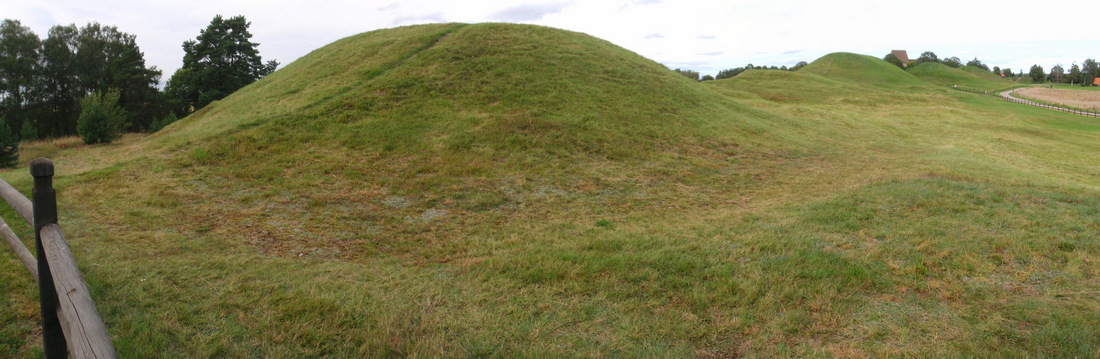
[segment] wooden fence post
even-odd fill
[[[32,192],[32,199],[39,281],[39,289],[41,312],[43,327],[43,347],[46,359],[63,358],[68,358],[66,342],[58,315],[58,308],[59,302],[42,241],[40,232],[46,224],[57,224],[57,217],[56,194],[52,186],[52,178],[54,174],[54,167],[51,161],[45,158],[37,158],[30,163],[30,172],[34,179],[34,186]]]

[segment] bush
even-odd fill
[[[20,133],[21,140],[26,141],[33,141],[38,139],[38,135],[36,130],[33,124],[28,120],[23,123]]]
[[[18,161],[18,149],[19,137],[10,128],[7,124],[6,121],[0,120],[0,167],[15,167]]]
[[[118,105],[119,93],[118,89],[111,89],[105,93],[96,92],[87,96],[81,100],[81,113],[77,123],[77,131],[85,144],[104,143],[108,143],[120,137],[125,126],[125,113]]]
[[[177,116],[173,113],[169,113],[168,115],[160,119],[156,119],[150,124],[150,128],[149,132],[154,133],[159,131],[165,127],[178,120]]]

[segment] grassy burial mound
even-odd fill
[[[116,145],[85,147],[72,140],[42,141],[22,148],[23,156],[48,155],[57,163],[61,220],[119,353],[133,357],[468,357],[623,357],[985,356],[1090,357],[1099,345],[1096,261],[1100,261],[1098,124],[930,85],[880,60],[853,54],[831,54],[798,72],[750,71],[734,78],[701,85],[622,48],[586,35],[536,26],[442,24],[379,30],[334,42],[152,136],[129,136]],[[36,293],[13,256],[0,258],[0,319],[0,356],[34,357]],[[2,174],[19,189],[30,188],[25,168]]]
[[[930,83],[943,86],[959,86],[982,90],[996,90],[1005,88],[1014,85],[1013,83],[982,69],[970,66],[965,66],[958,68],[954,68],[938,63],[922,63],[907,70],[910,74]]]
[[[829,78],[838,79],[876,86],[886,86],[896,88],[917,87],[926,86],[922,82],[898,68],[880,59],[871,56],[848,53],[833,53],[821,57],[798,71],[815,74]]]

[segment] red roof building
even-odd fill
[[[902,62],[903,66],[907,67],[910,62],[910,59],[908,58],[906,50],[893,50],[890,52]]]
[[[1096,78],[1095,77],[1093,84],[1095,86],[1100,86],[1100,77]]]

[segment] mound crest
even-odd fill
[[[822,57],[798,71],[802,72],[811,73],[831,78],[849,81],[876,86],[925,86],[921,81],[895,66],[875,57],[850,53],[833,53]]]

